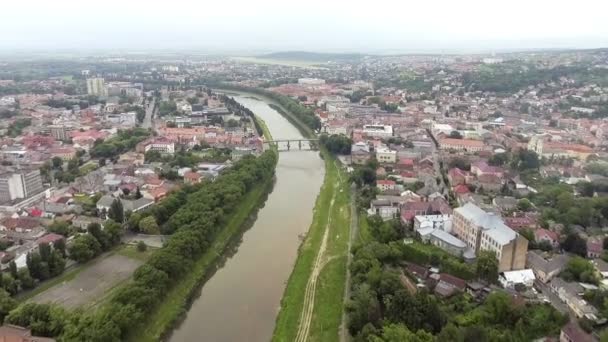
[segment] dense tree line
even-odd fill
[[[300,104],[298,101],[286,96],[263,89],[259,88],[253,88],[229,85],[219,85],[222,87],[226,87],[237,90],[258,94],[269,98],[275,101],[296,117],[309,128],[316,131],[321,128],[321,123],[319,118],[315,114],[313,110]]]
[[[264,183],[273,177],[278,155],[273,151],[267,151],[259,157],[247,156],[238,161],[233,167],[223,173],[212,183],[205,183],[171,195],[158,206],[163,213],[162,222],[173,234],[164,247],[153,254],[149,260],[135,271],[131,282],[117,290],[106,305],[96,311],[87,313],[79,312],[68,314],[54,306],[35,304],[26,304],[11,312],[8,318],[8,322],[34,328],[39,335],[59,337],[63,341],[122,341],[131,329],[141,323],[163,298],[169,289],[187,273],[191,266],[210,246],[244,196],[258,184]],[[95,237],[100,245],[104,237]],[[89,231],[89,235],[95,236],[94,232]],[[61,311],[50,314],[54,310]],[[150,216],[151,211],[145,213]]]
[[[101,225],[97,223],[92,223],[87,226],[87,233],[76,236],[68,248],[70,258],[81,263],[89,261],[103,252],[108,250],[120,243],[121,236],[123,232],[122,226],[114,220],[109,220],[104,223],[104,228],[102,229]]]
[[[150,131],[140,128],[134,128],[136,129],[124,130],[119,130],[117,135],[105,141],[97,140],[90,152],[91,157],[96,158],[114,158],[123,153],[129,150],[134,149],[136,145],[150,136]]]
[[[323,146],[330,152],[333,154],[338,154],[347,155],[351,154],[352,140],[346,136],[342,135],[333,134],[329,136],[326,134],[322,134],[319,141],[322,146]]]
[[[248,108],[242,105],[233,98],[225,95],[220,95],[219,98],[222,103],[226,106],[226,108],[236,115],[246,117],[250,119],[253,123],[259,136],[263,136],[264,132],[257,120],[255,120],[255,116],[253,112]]]

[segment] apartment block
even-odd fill
[[[456,208],[453,213],[453,218],[452,233],[461,239],[477,254],[482,251],[491,251],[495,253],[498,260],[499,272],[514,270],[525,269],[528,240],[504,224],[502,218],[495,214],[486,212],[472,203],[467,203],[462,207]]]

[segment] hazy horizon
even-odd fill
[[[451,1],[435,1],[431,3],[404,3],[379,0],[371,4],[358,0],[341,3],[316,0],[297,4],[274,0],[255,1],[231,0],[209,3],[187,0],[134,2],[107,0],[102,4],[69,0],[45,1],[35,0],[5,2],[0,19],[0,31],[6,33],[0,41],[0,49],[4,52],[31,50],[41,51],[78,50],[190,50],[211,53],[236,54],[253,54],[291,50],[323,52],[398,53],[434,53],[483,52],[537,49],[579,49],[608,47],[608,23],[604,19],[608,4],[589,0],[579,0],[574,7],[571,2],[542,0],[532,1],[515,0],[508,3],[495,3],[477,0]]]

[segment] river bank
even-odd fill
[[[255,212],[262,207],[266,197],[272,191],[273,179],[257,186],[246,195],[239,207],[231,217],[226,225],[207,252],[192,266],[188,275],[168,291],[163,301],[157,308],[152,315],[148,316],[144,325],[135,330],[130,336],[129,341],[150,342],[163,340],[186,313],[194,297],[210,273],[214,271],[215,264],[230,244],[247,226],[247,221],[255,218]]]
[[[234,245],[233,255],[227,257],[211,278],[207,281],[185,315],[185,319],[179,324],[170,337],[170,341],[267,341],[271,338],[285,285],[293,269],[299,247],[313,220],[313,207],[323,182],[325,168],[318,152],[312,151],[281,152],[276,170],[276,183],[264,206],[258,213],[256,222],[243,235],[240,242]],[[272,108],[257,95],[231,93],[238,102],[264,121],[270,134],[276,139],[300,139],[304,136],[289,120]]]
[[[281,309],[277,316],[272,341],[338,341],[344,306],[343,300],[346,281],[347,258],[349,251],[348,244],[350,237],[350,213],[351,194],[347,173],[339,166],[339,162],[327,150],[321,149],[321,153],[325,166],[325,176],[323,185],[315,203],[313,221],[298,251],[298,256],[284,291],[281,301]],[[264,100],[274,109],[300,130],[301,134],[309,138],[315,137],[314,132],[307,126],[280,104],[260,93],[252,93]]]

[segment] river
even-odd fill
[[[199,297],[194,301],[183,322],[175,330],[169,340],[175,342],[211,341],[215,342],[258,341],[266,342],[271,339],[276,317],[280,307],[280,302],[286,283],[294,265],[302,235],[306,233],[312,221],[313,207],[324,177],[324,165],[317,152],[307,151],[280,152],[276,173],[276,182],[263,207],[258,211],[256,220],[235,245],[233,251],[219,264],[219,268],[203,286]],[[274,139],[295,139],[303,137],[296,128],[264,101],[243,95],[234,98],[265,121]]]

